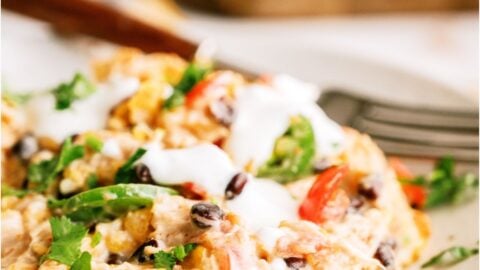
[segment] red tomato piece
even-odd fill
[[[403,184],[402,187],[408,201],[413,208],[419,208],[417,209],[423,208],[426,202],[427,197],[427,193],[426,189],[422,186],[415,185],[409,184]]]
[[[346,176],[349,170],[347,164],[330,168],[318,175],[314,183],[310,189],[306,197],[299,208],[299,216],[303,219],[318,223],[324,222],[327,218],[324,212],[324,210],[328,203],[333,197],[336,192],[339,188],[342,181]]]
[[[205,96],[207,91],[211,85],[213,80],[209,79],[204,79],[195,85],[191,91],[190,90],[186,96],[186,98],[185,103],[187,107],[193,107],[196,101]]]
[[[189,199],[198,200],[206,199],[207,197],[207,192],[202,186],[198,185],[193,182],[186,182],[181,185],[181,189],[180,191],[181,195]]]

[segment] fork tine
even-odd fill
[[[478,160],[478,113],[465,113],[437,111],[404,107],[374,102],[339,91],[330,91],[322,95],[318,103],[331,118],[343,125],[349,125],[372,136],[372,137],[386,153],[416,157],[429,157],[436,158],[450,154],[459,160],[472,162]]]
[[[363,115],[355,118],[353,123],[353,127],[358,129],[361,131],[376,137],[411,143],[434,146],[456,147],[463,148],[472,148],[477,149],[479,141],[476,133],[445,130],[439,131],[439,130],[416,127],[387,123],[377,122],[364,118]]]
[[[451,147],[444,147],[424,145],[414,144],[404,142],[400,142],[391,140],[387,140],[373,136],[373,138],[382,150],[389,154],[402,155],[415,157],[438,158],[444,156],[449,155],[453,157],[459,161],[472,162],[478,162],[479,154],[477,149],[467,149]]]
[[[400,107],[393,107],[371,103],[363,105],[362,115],[366,118],[379,121],[413,126],[446,129],[457,129],[477,132],[479,127],[478,123],[478,114],[470,113],[452,113],[454,112],[447,113],[439,111],[418,110],[408,109]]]

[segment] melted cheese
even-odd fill
[[[55,98],[51,94],[39,96],[32,100],[28,105],[27,111],[29,120],[29,124],[36,136],[43,136],[51,138],[57,142],[61,142],[68,137],[78,133],[90,130],[99,130],[104,128],[106,124],[110,110],[116,105],[126,98],[132,95],[137,89],[139,85],[138,79],[134,78],[116,78],[105,84],[98,86],[96,91],[85,99],[74,101],[69,109],[61,110],[55,110]]]
[[[238,166],[243,167],[249,164],[253,165],[254,169],[262,165],[271,155],[276,139],[286,131],[290,122],[290,117],[300,114],[309,119],[315,133],[316,153],[317,157],[336,155],[340,151],[345,137],[340,127],[326,116],[316,103],[318,92],[314,86],[300,82],[290,77],[283,75],[275,78],[272,82],[272,86],[256,84],[250,85],[240,91],[236,101],[236,110],[237,114],[231,128],[231,134],[225,144],[225,148]]]

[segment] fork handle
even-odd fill
[[[84,0],[4,0],[1,3],[2,7],[19,13],[45,21],[51,24],[60,30],[68,32],[78,32],[93,36],[126,46],[136,47],[146,52],[158,52],[158,51],[175,53],[187,59],[192,59],[198,46],[194,43],[158,27],[153,26],[146,23],[124,13],[112,6],[104,4],[99,1]]]

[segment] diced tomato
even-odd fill
[[[187,93],[185,103],[187,107],[193,107],[193,106],[197,100],[204,96],[205,96],[206,92],[211,85],[213,80],[209,79],[204,79],[195,85],[192,90]]]
[[[400,183],[410,205],[415,208],[423,208],[426,202],[427,196],[427,191],[425,187],[408,183],[408,180],[411,180],[415,178],[414,174],[410,170],[399,158],[393,157],[389,159],[390,165],[394,170],[399,180],[404,180]]]
[[[181,188],[180,192],[183,197],[190,199],[199,200],[206,199],[207,197],[207,192],[202,186],[198,185],[193,182],[186,182],[181,185]]]
[[[324,210],[328,203],[334,196],[339,188],[342,181],[346,176],[349,170],[347,165],[342,165],[329,168],[318,175],[314,183],[310,189],[306,197],[299,208],[299,216],[303,219],[317,223],[321,223],[328,219],[324,212]]]
[[[389,157],[389,163],[390,165],[394,170],[396,174],[398,179],[405,179],[403,180],[413,179],[414,177],[413,173],[410,170],[399,158],[395,157],[391,157],[390,159]]]
[[[427,196],[427,192],[425,188],[426,187],[416,185],[408,184],[403,184],[402,187],[405,194],[410,205],[414,208],[419,208],[417,209],[423,208],[426,202]]]

